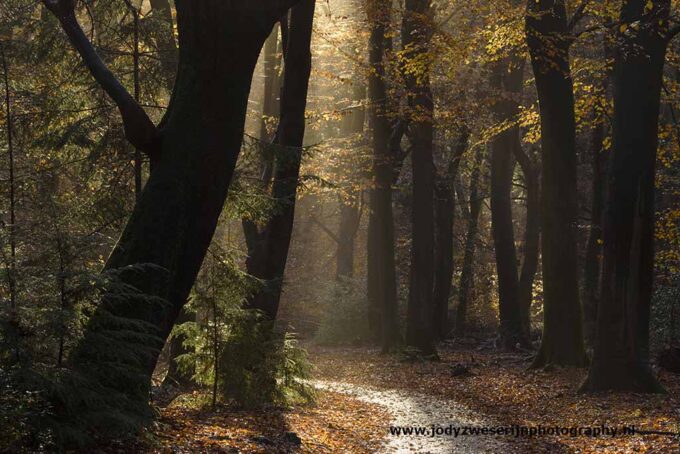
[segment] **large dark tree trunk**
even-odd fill
[[[249,256],[246,262],[248,273],[264,281],[265,285],[248,300],[247,307],[262,311],[270,320],[275,320],[278,310],[282,289],[284,275],[292,233],[305,127],[305,116],[309,79],[311,72],[311,37],[315,6],[315,0],[301,0],[299,4],[292,8],[290,16],[290,26],[287,39],[287,48],[284,53],[285,63],[284,78],[280,104],[281,108],[280,121],[276,135],[275,143],[278,147],[273,170],[272,196],[280,205],[262,230],[254,243],[249,244]]]
[[[592,178],[592,196],[589,233],[586,248],[583,281],[583,293],[582,298],[584,313],[584,334],[587,345],[592,346],[595,340],[597,314],[599,298],[601,262],[602,226],[604,200],[605,166],[606,155],[603,148],[605,133],[605,122],[600,122],[593,127],[591,140]]]
[[[225,200],[241,144],[247,103],[253,71],[262,45],[275,22],[294,1],[254,2],[247,3],[216,0],[176,0],[181,55],[172,104],[161,127],[157,131],[139,107],[100,60],[77,22],[71,0],[44,0],[46,4],[59,19],[71,42],[81,55],[92,74],[118,105],[122,115],[128,140],[152,156],[155,166],[121,237],[106,264],[106,270],[117,270],[120,282],[136,288],[147,296],[142,300],[120,292],[106,294],[90,320],[84,337],[69,357],[75,371],[94,379],[113,393],[119,392],[121,399],[141,404],[147,402],[151,375],[162,347],[190,291],[209,245]],[[140,341],[135,331],[153,328],[158,341]]]
[[[433,298],[433,325],[437,339],[444,339],[448,334],[449,327],[448,312],[448,305],[452,287],[454,262],[453,257],[453,245],[454,241],[453,232],[455,217],[455,206],[454,183],[462,157],[468,145],[468,131],[461,131],[456,143],[448,166],[444,175],[438,177],[435,186],[435,222],[436,226],[435,239],[435,280]]]
[[[517,255],[515,244],[511,194],[515,164],[514,147],[521,147],[518,125],[513,125],[495,136],[491,143],[491,197],[492,231],[495,249],[496,267],[498,278],[500,329],[500,344],[506,349],[514,349],[516,344],[525,345],[529,342],[523,334],[519,299]],[[519,113],[519,98],[522,92],[524,60],[516,57],[505,59],[497,64],[492,76],[491,85],[498,91],[494,107],[497,122],[513,121]]]
[[[384,58],[388,40],[386,33],[391,15],[391,0],[371,0],[367,6],[371,32],[369,46],[369,61],[371,68],[368,79],[368,94],[370,106],[370,124],[373,130],[373,183],[370,193],[370,206],[368,230],[367,259],[367,293],[369,305],[369,327],[376,338],[380,338],[383,350],[388,351],[396,347],[400,340],[397,316],[397,301],[395,257],[394,222],[392,204],[393,159],[390,147],[391,128],[387,114],[387,90],[385,80]]]
[[[541,346],[533,365],[539,367],[549,364],[572,366],[584,366],[587,362],[583,340],[581,308],[579,301],[577,247],[577,201],[574,98],[569,59],[570,39],[564,0],[529,0],[526,19],[527,41],[529,47],[538,94],[541,120],[542,167],[542,243],[544,302],[544,326]]]
[[[456,337],[464,337],[467,329],[467,312],[469,304],[470,294],[473,285],[474,277],[474,258],[478,231],[479,217],[483,201],[479,193],[479,182],[484,153],[480,150],[476,155],[470,180],[469,201],[469,213],[464,255],[459,288],[459,303],[456,310],[455,331]]]
[[[650,392],[663,391],[649,367],[649,325],[654,263],[654,220],[655,166],[658,141],[658,123],[663,72],[667,42],[665,38],[670,5],[669,0],[655,1],[649,10],[646,2],[629,0],[623,2],[620,19],[622,25],[617,34],[619,45],[614,51],[614,68],[612,76],[614,107],[611,162],[608,175],[607,202],[604,217],[602,287],[594,355],[588,377],[582,388],[586,391],[615,390],[619,391]],[[635,22],[637,27],[627,26]]]
[[[434,107],[430,85],[429,69],[424,69],[425,73],[418,76],[407,74],[406,79],[409,107],[412,115],[409,139],[412,145],[411,155],[413,182],[412,236],[409,297],[408,302],[406,343],[427,355],[436,353],[434,330],[432,325],[433,315],[434,264],[434,190],[435,170],[433,158],[433,115]],[[402,32],[402,40],[407,58],[426,62],[431,31],[430,16],[430,0],[406,0]]]
[[[172,92],[176,78],[179,54],[174,32],[174,22],[172,16],[172,10],[169,0],[150,0],[154,25],[156,32],[154,36],[163,76],[167,90]],[[192,383],[191,375],[182,370],[178,366],[176,358],[181,355],[190,352],[183,344],[184,339],[179,336],[174,336],[169,339],[168,352],[168,371],[162,384],[167,385],[186,387]],[[194,316],[182,310],[176,323],[178,324],[193,320]]]

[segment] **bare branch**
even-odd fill
[[[136,148],[148,154],[153,159],[158,155],[158,134],[157,129],[144,110],[135,100],[109,69],[99,56],[79,24],[75,15],[75,0],[42,0],[43,4],[57,17],[71,43],[80,55],[93,77],[116,104],[122,117],[126,138]]]
[[[339,244],[340,240],[335,233],[334,233],[327,227],[317,219],[315,218],[317,217],[312,217],[312,222],[313,222],[318,226],[332,239],[337,243]]]

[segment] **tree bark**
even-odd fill
[[[483,153],[480,149],[476,155],[472,173],[470,178],[469,201],[469,213],[464,256],[459,287],[459,303],[456,311],[455,330],[456,337],[464,337],[467,330],[467,312],[469,304],[470,292],[473,284],[474,276],[474,258],[478,231],[479,217],[482,205],[482,199],[479,193],[479,182],[483,157]]]
[[[254,68],[261,48],[273,25],[293,1],[255,2],[246,3],[220,0],[176,0],[181,55],[171,108],[158,131],[148,121],[146,115],[103,64],[75,20],[72,0],[45,0],[45,4],[60,20],[65,31],[95,77],[118,104],[131,142],[147,152],[154,151],[156,164],[122,235],[105,266],[106,271],[116,270],[123,284],[136,288],[145,298],[109,293],[104,296],[89,322],[83,339],[68,358],[74,371],[95,379],[100,385],[120,394],[122,400],[140,403],[147,402],[151,376],[161,349],[189,293],[207,250],[222,210],[242,140],[247,102]],[[137,337],[129,334],[128,322],[154,331],[158,341],[141,346]]]
[[[10,90],[9,65],[4,43],[0,43],[0,57],[2,61],[3,77],[4,98],[6,122],[6,136],[8,155],[8,167],[9,189],[8,193],[9,211],[9,223],[8,232],[10,251],[9,263],[7,265],[7,277],[9,296],[10,313],[12,317],[16,316],[17,302],[16,267],[16,251],[17,247],[16,240],[16,195],[14,142],[12,101]]]
[[[495,136],[491,143],[491,203],[492,231],[494,243],[498,284],[500,324],[500,342],[504,349],[514,349],[516,344],[527,345],[528,341],[522,329],[521,312],[519,301],[519,290],[517,256],[515,243],[511,193],[515,164],[514,148],[521,148],[518,125],[513,125]],[[519,113],[519,98],[522,92],[524,60],[517,57],[509,57],[496,64],[492,77],[491,84],[498,92],[494,109],[497,122],[509,122],[516,121],[516,117]]]
[[[350,188],[347,195],[340,198],[340,221],[337,239],[336,277],[339,281],[353,277],[355,261],[354,257],[355,243],[361,220],[363,204],[363,193]],[[343,135],[353,144],[359,144],[363,142],[363,134],[365,126],[365,111],[364,104],[366,96],[366,85],[356,80],[352,88],[352,99],[354,103],[359,103],[343,120],[342,129]]]
[[[612,76],[614,107],[611,162],[608,175],[606,208],[604,213],[602,286],[598,314],[598,322],[594,354],[588,377],[582,388],[585,392],[608,390],[638,392],[659,392],[664,390],[654,376],[649,365],[649,325],[654,265],[655,166],[658,143],[658,124],[663,73],[667,43],[667,32],[670,0],[655,1],[650,9],[644,1],[627,0],[623,2],[620,13],[621,25],[617,33],[618,46],[614,51],[614,68]]]
[[[454,245],[453,230],[455,219],[455,204],[454,185],[461,159],[468,146],[468,131],[461,131],[454,148],[446,173],[438,178],[435,184],[435,222],[436,226],[435,237],[435,280],[433,298],[433,325],[437,339],[444,339],[448,334],[449,327],[448,312],[449,297],[451,293],[453,278],[453,249]]]
[[[434,330],[432,324],[433,319],[434,259],[434,190],[435,170],[433,156],[433,141],[434,129],[433,124],[434,106],[430,84],[429,68],[424,68],[424,74],[412,75],[407,73],[406,82],[408,93],[408,102],[411,113],[409,138],[412,144],[411,157],[413,180],[412,236],[409,297],[407,312],[407,326],[406,341],[408,345],[416,348],[426,355],[436,354]],[[402,41],[407,59],[427,60],[428,49],[431,33],[430,0],[406,0],[402,29]]]
[[[584,332],[586,344],[592,346],[595,340],[600,283],[601,268],[602,234],[602,226],[604,202],[605,168],[606,155],[603,149],[605,134],[605,125],[602,121],[593,127],[591,139],[592,179],[592,198],[590,218],[590,226],[586,249],[583,280],[583,294],[582,298],[584,311]]]
[[[182,388],[186,388],[194,384],[191,375],[180,369],[176,358],[183,354],[189,353],[189,349],[184,346],[184,337],[179,335],[174,335],[169,339],[168,366],[168,370],[163,382],[163,386],[172,386]],[[183,308],[176,320],[175,324],[179,325],[187,322],[196,320],[195,315],[187,313]]]
[[[336,263],[336,279],[341,280],[351,278],[354,274],[354,247],[361,216],[358,197],[355,195],[349,200],[342,200],[340,208],[340,223],[338,235],[338,243]]]
[[[275,320],[278,311],[289,247],[292,234],[305,128],[305,113],[311,67],[311,37],[315,6],[315,0],[303,0],[291,10],[287,47],[284,54],[285,62],[284,78],[281,99],[281,113],[275,141],[278,148],[273,171],[272,196],[280,205],[267,223],[262,232],[258,232],[258,238],[246,261],[248,273],[264,281],[266,285],[249,298],[247,307],[262,311],[268,319]]]
[[[168,92],[172,92],[176,76],[179,56],[175,37],[171,6],[169,0],[150,0],[150,3],[154,20],[158,22],[158,32],[155,39],[159,54],[161,67]]]
[[[397,290],[395,260],[394,222],[392,204],[392,191],[394,159],[390,147],[390,124],[387,115],[387,92],[384,63],[385,51],[389,44],[389,39],[386,32],[391,18],[391,0],[371,0],[366,7],[371,28],[369,46],[369,63],[371,67],[368,78],[368,94],[370,106],[370,123],[373,130],[373,157],[372,170],[373,182],[370,194],[370,203],[367,251],[367,294],[369,306],[368,316],[369,327],[376,339],[380,339],[383,351],[393,350],[400,341],[400,336],[397,317]]]
[[[542,162],[542,248],[544,292],[544,326],[541,346],[532,366],[539,367],[551,364],[569,366],[584,366],[587,362],[583,340],[581,308],[579,300],[577,248],[577,201],[574,98],[569,59],[570,38],[564,0],[529,0],[527,8],[526,25],[527,37],[539,100],[541,124]]]
[[[540,231],[540,191],[539,170],[537,166],[523,149],[519,146],[514,148],[515,155],[524,175],[526,190],[526,211],[525,232],[523,248],[523,260],[519,279],[518,296],[523,336],[525,340],[531,340],[531,325],[530,312],[533,296],[533,284],[539,261]]]

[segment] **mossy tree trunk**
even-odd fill
[[[270,1],[176,0],[180,55],[178,73],[169,110],[159,128],[154,126],[141,108],[101,61],[77,21],[72,0],[44,0],[45,5],[56,15],[71,42],[96,80],[118,105],[129,142],[151,156],[154,167],[120,239],[106,263],[105,270],[118,270],[120,281],[146,295],[144,301],[111,293],[105,295],[90,320],[83,339],[70,355],[70,364],[75,371],[97,379],[101,385],[116,391],[129,400],[142,403],[147,402],[151,376],[161,349],[186,301],[210,243],[223,207],[241,144],[251,80],[260,49],[275,22],[295,1]],[[157,341],[137,345],[140,339],[128,329],[130,323],[154,329]]]

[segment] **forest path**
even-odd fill
[[[386,443],[382,452],[391,453],[512,453],[514,447],[491,435],[461,435],[457,436],[442,434],[432,436],[432,426],[444,428],[470,426],[477,427],[494,427],[494,423],[470,410],[465,406],[455,401],[406,390],[390,389],[384,390],[348,383],[319,380],[311,381],[314,387],[323,391],[329,391],[347,395],[364,402],[379,405],[385,408],[390,416],[389,427],[401,427],[428,428],[427,435],[397,435],[387,434]]]

